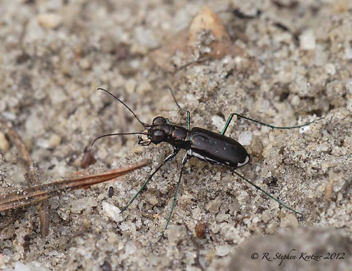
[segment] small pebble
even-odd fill
[[[91,64],[89,60],[87,59],[81,59],[79,63],[81,68],[85,70],[87,70],[91,68]]]
[[[220,257],[223,257],[229,254],[230,250],[230,247],[226,245],[222,246],[219,246],[216,251],[216,255]]]
[[[345,48],[345,58],[350,60],[351,58],[352,60],[352,49],[350,48]]]
[[[125,252],[130,255],[135,254],[135,253],[137,249],[137,248],[134,243],[130,242],[128,243],[127,243],[125,248]]]
[[[316,48],[316,44],[314,32],[312,29],[307,29],[299,36],[300,44],[300,48],[303,50],[312,50]]]
[[[344,186],[345,185],[345,181],[342,177],[342,175],[338,180],[334,182],[333,186],[333,190],[334,192],[338,192],[341,191],[341,190]]]
[[[151,30],[140,26],[137,26],[135,29],[135,36],[138,42],[143,45],[150,49],[154,49],[159,46],[159,43],[154,34]]]
[[[215,127],[219,130],[221,131],[225,125],[225,121],[220,116],[214,115],[212,118],[212,122]]]
[[[328,74],[333,75],[337,74],[336,73],[336,68],[334,64],[333,63],[329,63],[325,65],[325,70]]]
[[[108,239],[107,237],[107,239],[108,243],[112,244],[116,244],[119,240],[119,236],[116,233],[112,232],[107,232]]]
[[[280,225],[281,228],[290,228],[294,229],[298,227],[298,221],[294,214],[290,214],[286,216],[287,217],[282,218]]]
[[[241,133],[240,133],[238,138],[238,142],[243,145],[246,146],[250,145],[250,144],[252,140],[252,133],[248,131],[246,131]]]
[[[20,262],[16,262],[15,265],[15,271],[30,271],[30,267]]]
[[[147,198],[148,203],[152,205],[153,206],[157,205],[159,201],[158,198],[152,195]]]
[[[80,213],[84,210],[89,209],[98,205],[97,201],[95,197],[86,197],[73,201],[72,200],[72,204],[71,209],[72,213]]]
[[[136,86],[136,81],[132,79],[128,80],[127,80],[125,84],[125,88],[128,94],[133,94],[135,92]]]
[[[350,79],[346,82],[345,87],[351,95],[352,93],[352,80]]]
[[[40,14],[37,18],[39,23],[43,28],[50,29],[54,29],[58,27],[62,22],[62,18],[60,15],[53,13],[48,13],[44,14]]]
[[[52,134],[49,140],[49,144],[50,148],[53,148],[57,146],[61,143],[61,138],[60,136],[56,134]]]
[[[210,212],[212,213],[216,213],[218,212],[220,207],[222,203],[217,199],[216,199],[214,200],[213,200],[206,204],[205,209]]]
[[[44,133],[44,131],[45,131],[43,122],[40,118],[36,113],[33,113],[26,119],[25,126],[27,132],[26,135],[27,137],[34,136],[38,136]]]
[[[204,239],[206,234],[207,228],[206,224],[205,224],[202,222],[198,222],[195,227],[195,231],[196,235],[197,238]]]
[[[231,41],[230,37],[225,28],[221,20],[213,10],[208,7],[203,7],[198,13],[193,20],[190,26],[188,36],[187,44],[191,47],[195,47],[199,41],[199,34],[203,33],[207,33],[211,35],[203,35],[203,40],[201,37],[201,42],[206,42],[208,46],[206,46],[210,49],[209,56],[216,58],[220,58],[227,54],[230,54],[232,47]]]
[[[117,207],[113,205],[108,203],[109,202],[103,201],[105,202],[102,202],[103,209],[107,216],[111,218],[112,220],[116,222],[120,222],[123,221],[123,218],[121,214],[121,210]]]
[[[3,153],[7,152],[10,146],[10,145],[5,136],[1,131],[0,134],[0,151],[5,152]]]

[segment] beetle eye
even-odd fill
[[[165,132],[162,130],[154,130],[153,136],[152,137],[152,141],[155,142],[160,142],[164,140],[165,136]]]
[[[162,125],[166,123],[166,119],[164,117],[158,116],[159,117],[155,117],[153,120],[152,124],[153,126],[158,125]]]

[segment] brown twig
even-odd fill
[[[18,208],[30,205],[37,204],[44,200],[57,195],[61,194],[61,193],[79,189],[88,188],[93,185],[97,184],[114,179],[118,177],[145,166],[152,162],[149,160],[142,160],[142,161],[129,165],[129,166],[113,170],[103,173],[89,176],[85,176],[67,180],[59,181],[47,184],[31,187],[24,190],[20,192],[15,192],[0,196],[0,211]]]
[[[12,127],[8,126],[5,120],[0,119],[0,127],[9,138],[11,142],[15,145],[19,152],[21,158],[28,167],[28,172],[24,175],[30,187],[20,192],[15,192],[4,195],[0,195],[0,211],[18,208],[34,204],[38,204],[41,232],[43,237],[48,236],[50,223],[49,216],[49,208],[48,204],[45,200],[51,197],[66,191],[90,187],[92,185],[107,181],[128,173],[134,170],[150,164],[150,160],[144,160],[126,167],[100,174],[51,183],[42,185],[39,178],[37,165],[31,157],[19,135]]]
[[[36,164],[31,157],[19,135],[12,127],[8,126],[5,120],[0,119],[0,126],[3,130],[8,136],[11,142],[15,145],[19,152],[20,156],[28,168],[28,172],[24,175],[28,183],[29,187],[42,184],[39,178],[38,169]],[[50,224],[49,215],[49,208],[47,202],[43,202],[39,207],[40,226],[42,235],[44,237],[48,235],[49,231],[49,222]]]

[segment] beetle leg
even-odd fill
[[[234,115],[234,113],[230,114],[230,115],[226,122],[225,126],[222,131],[221,134],[222,135],[224,135],[232,119]]]
[[[183,159],[182,162],[181,170],[179,178],[176,189],[174,196],[174,197],[170,213],[168,218],[167,221],[166,225],[162,234],[161,237],[165,234],[164,233],[166,230],[171,219],[172,214],[176,204],[176,201],[179,188],[181,182],[182,174],[184,166],[187,162],[189,158],[188,155],[189,154],[186,154]]]
[[[187,125],[187,129],[190,130],[190,113],[187,109],[187,120],[186,118]]]
[[[319,118],[310,122],[301,125],[291,126],[276,126],[269,124],[256,120],[252,119],[236,113],[231,113],[221,133],[221,135],[224,135],[234,115],[235,115],[239,118],[242,118],[256,123],[261,125],[269,127],[273,129],[292,129],[304,127],[309,125],[315,122],[315,121],[323,119],[324,118]]]
[[[234,173],[241,178],[251,185],[255,187],[258,191],[259,190],[265,194],[269,197],[277,202],[282,206],[291,211],[302,216],[303,216],[303,214],[297,211],[296,211],[290,207],[283,203],[275,197],[273,196],[269,193],[264,190],[257,185],[252,182],[244,177],[244,176],[240,174],[235,171],[232,172]]]
[[[143,184],[139,190],[129,202],[122,210],[121,213],[125,211],[132,203],[136,198],[142,191],[152,178],[155,174],[155,173],[159,171],[161,167],[171,160],[171,159],[175,157],[179,151],[179,149],[175,147],[173,153],[168,156],[154,171],[154,172],[151,173],[147,179]]]

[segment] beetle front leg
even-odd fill
[[[136,198],[143,190],[145,187],[149,182],[151,180],[155,173],[159,171],[163,165],[164,165],[177,155],[177,154],[179,151],[179,149],[175,148],[174,149],[173,153],[168,156],[155,170],[151,173],[147,179],[143,184],[139,190],[129,202],[121,211],[121,213],[125,211],[132,203]]]
[[[178,182],[176,187],[176,191],[175,192],[173,201],[170,213],[165,227],[160,238],[162,238],[164,236],[164,232],[165,232],[168,226],[172,216],[172,214],[176,204],[177,196],[179,188],[181,181],[184,165],[186,164],[189,158],[188,154],[186,154],[183,159],[182,162],[181,170]]]

